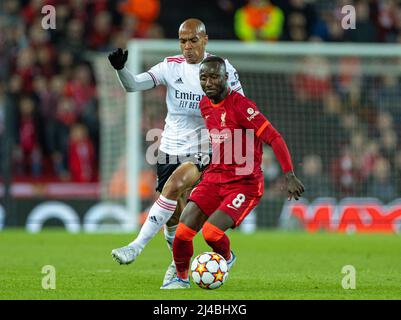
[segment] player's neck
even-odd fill
[[[212,98],[210,98],[210,100],[213,104],[217,104],[224,100],[226,98],[230,91],[228,87],[226,87],[221,93],[218,97]]]

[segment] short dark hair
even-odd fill
[[[203,64],[211,62],[214,62],[219,63],[219,64],[224,66],[224,69],[226,69],[225,60],[218,56],[209,56],[207,57],[200,63]]]

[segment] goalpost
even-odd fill
[[[257,103],[260,108],[283,135],[292,154],[296,173],[304,176],[314,169],[320,177],[328,177],[330,188],[313,187],[316,194],[310,194],[310,201],[317,197],[374,196],[370,190],[360,191],[357,187],[344,192],[342,184],[332,172],[333,163],[346,145],[361,155],[368,148],[381,148],[384,139],[376,127],[376,117],[390,115],[393,132],[398,133],[401,116],[397,108],[401,109],[401,100],[397,100],[397,92],[390,91],[401,78],[401,45],[389,44],[305,43],[247,43],[231,41],[211,41],[207,46],[207,51],[228,59],[237,70],[246,95]],[[144,92],[126,94],[120,86],[114,71],[110,66],[105,55],[96,58],[95,67],[100,99],[101,129],[101,157],[100,162],[102,190],[102,200],[119,200],[126,205],[129,213],[136,216],[146,209],[139,186],[142,171],[155,169],[145,159],[146,150],[156,141],[146,141],[146,133],[153,128],[163,128],[166,111],[164,89],[160,87]],[[265,182],[265,195],[258,209],[258,226],[276,226],[286,196],[281,190],[280,170],[270,149],[266,147],[264,158]],[[144,72],[168,56],[180,54],[178,40],[131,40],[128,45],[129,55],[127,66],[134,74]],[[110,188],[113,179],[121,182],[121,192],[115,192]],[[389,155],[383,155],[392,167],[396,165]],[[136,228],[139,221],[134,219]],[[382,134],[390,136],[389,131]]]

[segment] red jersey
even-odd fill
[[[200,101],[200,109],[209,133],[209,137],[212,145],[212,160],[206,172],[209,173],[220,173],[220,182],[230,182],[246,178],[257,179],[261,179],[262,175],[261,165],[263,152],[262,145],[263,141],[261,135],[270,124],[266,118],[259,110],[254,102],[238,93],[231,90],[224,100],[217,104],[213,104],[206,96]]]

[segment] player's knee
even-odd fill
[[[199,178],[199,173],[195,165],[190,162],[186,162],[181,165],[170,177],[163,188],[162,195],[170,199],[176,199],[186,190],[194,185]]]
[[[202,229],[202,233],[204,238],[207,242],[215,242],[220,240],[224,235],[225,234],[223,230],[220,229],[214,225],[207,221],[204,225]]]
[[[192,241],[192,240],[195,236],[197,232],[184,224],[185,223],[179,223],[176,232],[175,237],[183,241]]]
[[[184,184],[182,180],[183,179],[177,178],[173,178],[168,180],[164,187],[162,191],[162,195],[169,199],[177,199],[182,192],[183,186]]]

